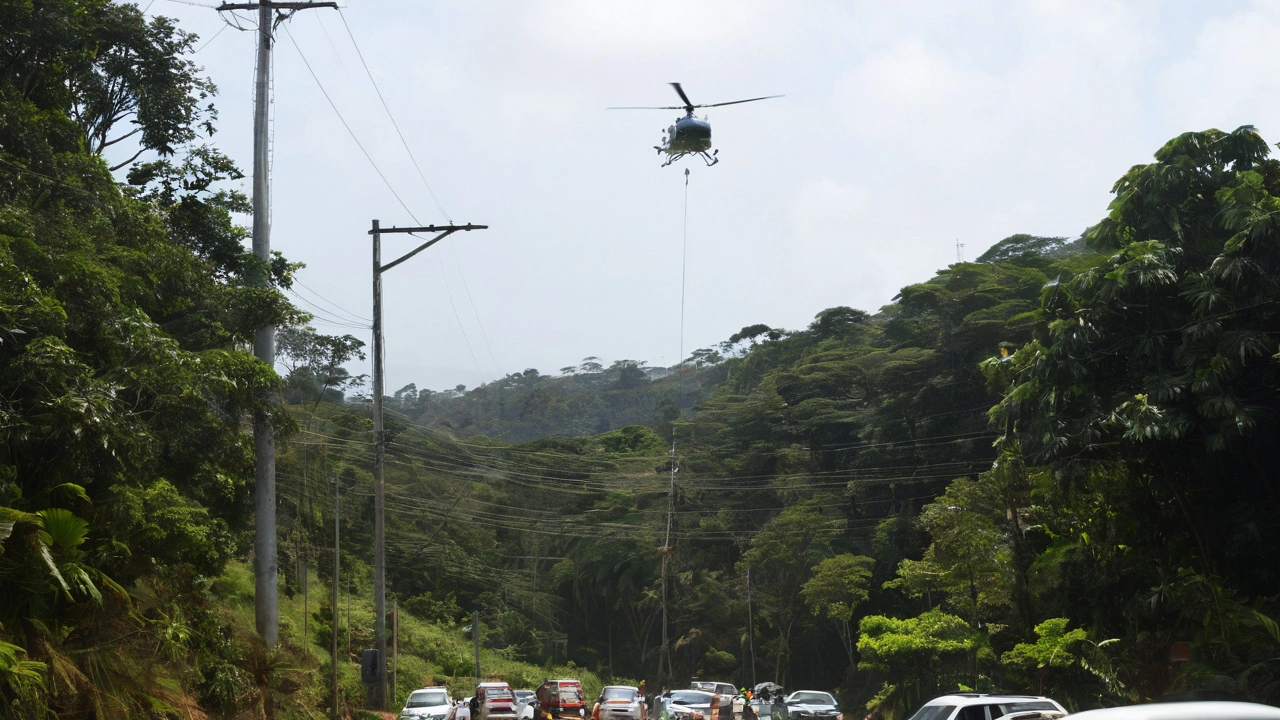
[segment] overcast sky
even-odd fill
[[[589,355],[670,365],[680,352],[683,169],[690,167],[684,353],[719,342],[747,324],[802,329],[823,308],[844,304],[874,312],[907,284],[923,281],[955,260],[958,239],[968,260],[1010,233],[1076,236],[1104,215],[1114,180],[1179,132],[1254,124],[1274,143],[1280,100],[1280,3],[1235,1],[855,2],[461,1],[347,0],[343,15],[440,204],[454,221],[491,225],[489,230],[458,235],[385,274],[388,390],[410,382],[436,389],[479,383],[531,367],[550,374]],[[298,292],[321,308],[317,329],[369,338],[370,331],[329,322],[371,315],[369,224],[415,225],[349,135],[302,62],[304,54],[340,112],[419,223],[446,223],[400,143],[336,11],[308,9],[280,27],[275,62],[272,247],[305,264]],[[212,140],[250,173],[254,33],[226,28],[214,10],[175,0],[154,0],[147,12],[172,16],[206,43],[194,57],[219,88],[220,131]],[[697,104],[782,93],[786,98],[708,110],[721,163],[709,169],[695,158],[664,168],[653,147],[678,112],[604,110],[609,105],[675,105],[670,81],[679,81]],[[416,244],[404,235],[384,239],[384,261]]]

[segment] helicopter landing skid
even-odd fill
[[[710,154],[704,151],[699,151],[695,153],[690,153],[684,152],[676,154],[670,155],[666,161],[660,167],[665,167],[690,154],[695,154],[703,159],[708,167],[712,166],[718,163],[718,148]],[[660,153],[662,148],[657,148]]]

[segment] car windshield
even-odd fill
[[[527,690],[515,690],[513,692],[516,698],[521,700],[525,699],[534,695],[533,691]]]
[[[672,692],[671,697],[672,702],[678,703],[684,705],[697,705],[710,704],[713,694],[695,690],[682,690]]]
[[[1026,702],[1007,703],[999,705],[1001,712],[1001,716],[1017,712],[1030,711],[1058,711],[1058,708],[1050,702],[1042,701],[1028,701]]]
[[[492,688],[485,688],[484,695],[486,702],[497,700],[510,700],[514,699],[513,693],[511,689],[503,687],[496,687]]]
[[[946,720],[955,708],[955,706],[945,705],[925,705],[916,712],[909,720]]]
[[[834,697],[827,693],[821,692],[797,692],[792,696],[791,701],[794,702],[808,704],[816,704],[835,705]]]
[[[635,689],[624,687],[606,687],[602,693],[603,700],[631,700],[635,699],[637,692]]]
[[[407,700],[405,708],[414,708],[443,705],[448,705],[447,692],[433,690],[431,691],[421,691],[413,692]]]

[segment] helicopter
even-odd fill
[[[694,110],[700,108],[717,107],[782,97],[782,95],[773,95],[720,103],[695,105],[690,100],[678,82],[669,83],[684,102],[682,106],[644,107],[612,107],[607,109],[616,110],[650,109],[669,110],[685,110],[685,116],[677,119],[664,133],[662,144],[654,146],[659,154],[666,153],[668,157],[661,167],[665,167],[687,155],[696,155],[701,157],[708,167],[718,163],[718,149],[708,153],[711,148],[711,128],[708,121],[694,117]]]

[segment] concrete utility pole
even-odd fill
[[[486,229],[486,225],[434,226],[399,228],[382,228],[376,218],[369,233],[372,237],[373,269],[373,388],[375,451],[374,477],[375,493],[375,640],[378,653],[378,677],[367,698],[368,709],[385,710],[386,701],[387,655],[385,561],[385,494],[384,471],[385,438],[383,414],[384,410],[384,375],[382,313],[382,274],[407,260],[455,232]],[[438,233],[436,236],[392,262],[382,265],[381,260],[381,235],[395,233]]]
[[[674,680],[668,633],[668,574],[669,560],[672,553],[671,544],[671,531],[674,506],[674,487],[676,470],[676,445],[674,435],[674,424],[672,431],[673,435],[670,458],[670,476],[665,537],[664,541],[660,579],[661,589],[661,620],[662,624],[661,635],[662,647],[659,659],[659,676],[662,677],[665,671],[667,680]],[[677,372],[683,369],[677,364]],[[664,683],[664,688],[669,689]]]
[[[398,601],[393,601],[392,608],[392,661],[393,659],[391,674],[391,694],[390,698],[393,705],[397,703],[398,689]]]
[[[751,684],[748,686],[753,692],[756,685],[755,662],[754,625],[753,610],[751,590],[751,568],[748,564],[746,572],[747,599],[748,619],[748,647],[749,656],[748,675]]]
[[[332,712],[332,720],[338,720],[340,716],[339,695],[338,637],[338,619],[340,560],[340,524],[341,502],[340,496],[341,484],[338,476],[331,476],[335,491],[333,576],[332,581]]]
[[[474,646],[474,657],[475,679],[476,684],[479,685],[481,681],[480,653],[479,655],[480,646],[479,610],[473,611],[473,623],[472,630]]]
[[[239,10],[258,10],[258,33],[255,88],[253,177],[253,215],[252,250],[260,263],[255,283],[267,288],[271,283],[269,268],[271,260],[269,214],[270,167],[268,147],[270,70],[274,25],[273,10],[296,10],[320,7],[338,8],[336,2],[264,2],[224,4],[216,8],[220,12]],[[256,413],[254,421],[256,463],[255,486],[255,615],[257,633],[272,647],[278,643],[278,583],[274,436],[264,413]],[[255,331],[254,356],[275,368],[275,326],[269,325]],[[281,13],[280,20],[289,17]]]

